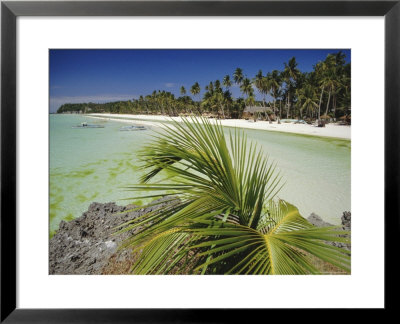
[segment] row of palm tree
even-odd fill
[[[232,75],[225,75],[222,79],[209,82],[202,91],[200,84],[196,82],[187,90],[184,86],[180,86],[180,97],[175,97],[174,93],[159,90],[131,101],[105,104],[81,104],[85,107],[89,107],[92,112],[131,113],[160,114],[174,116],[181,114],[210,114],[223,118],[242,118],[245,106],[259,106],[264,108],[264,115],[265,119],[292,118],[325,119],[330,118],[334,119],[351,115],[351,99],[350,92],[351,68],[350,63],[346,63],[344,53],[340,51],[333,54],[329,54],[326,59],[315,64],[311,72],[300,72],[295,56],[285,63],[281,71],[274,70],[264,74],[260,69],[253,78],[249,78],[241,68],[236,68]],[[66,104],[61,106],[58,112],[64,112],[76,108],[76,104]],[[241,95],[234,99],[232,92],[232,86],[238,86]],[[256,91],[260,94],[263,100],[256,100]]]

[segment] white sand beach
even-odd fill
[[[334,124],[327,124],[326,127],[318,127],[311,125],[305,124],[283,123],[279,124],[275,122],[271,124],[267,121],[259,121],[255,122],[251,120],[237,119],[224,119],[218,120],[223,126],[262,130],[283,132],[307,135],[346,139],[351,140],[351,126],[346,126]],[[120,114],[110,114],[105,113],[101,114],[87,114],[88,117],[110,120],[128,123],[132,123],[153,126],[159,126],[161,122],[175,120],[179,122],[183,119],[180,117],[171,117],[159,115],[142,115]],[[209,119],[213,122],[217,121],[214,119]]]

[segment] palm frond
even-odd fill
[[[206,119],[184,119],[182,123],[174,122],[157,135],[156,139],[140,152],[145,172],[140,185],[130,186],[131,190],[148,191],[151,198],[163,190],[172,192],[168,197],[169,203],[160,205],[148,213],[125,224],[122,231],[136,230],[136,234],[130,237],[122,246],[131,248],[138,257],[132,268],[133,273],[140,274],[195,273],[202,274],[302,274],[319,273],[308,258],[309,253],[349,272],[350,264],[350,253],[326,243],[330,241],[347,242],[347,238],[342,237],[336,228],[316,228],[300,215],[296,207],[282,200],[274,201],[274,197],[281,187],[281,179],[276,167],[253,142],[249,144],[244,134],[236,130],[227,137],[220,124],[213,125]],[[147,183],[163,171],[168,171],[168,183]]]

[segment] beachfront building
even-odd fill
[[[272,110],[268,107],[258,106],[246,106],[243,112],[243,117],[246,119],[254,119],[254,121],[265,118],[267,120],[275,119],[275,115],[273,114],[268,114],[268,110]]]

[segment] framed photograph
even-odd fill
[[[395,280],[390,264],[391,239],[399,234],[398,218],[399,112],[400,5],[398,1],[131,1],[124,2],[4,1],[1,6],[2,43],[1,90],[1,322],[164,322],[233,321],[239,312],[263,313],[269,309],[358,308],[391,309],[388,281]]]

